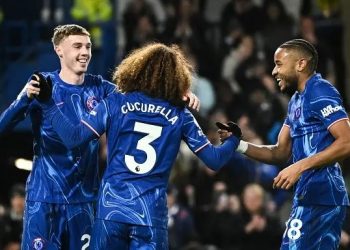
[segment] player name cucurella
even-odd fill
[[[126,104],[121,106],[121,110],[123,114],[125,114],[129,112],[135,112],[135,111],[147,113],[158,113],[164,117],[166,119],[167,119],[173,126],[178,119],[178,116],[172,116],[169,114],[173,111],[172,109],[163,107],[163,106],[146,103],[135,102],[133,103],[126,102]]]

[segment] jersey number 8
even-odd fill
[[[300,238],[301,234],[301,229],[303,224],[301,220],[299,219],[293,219],[289,222],[288,220],[286,223],[286,232],[285,230],[283,237],[287,233],[288,238],[292,240],[296,240]],[[288,226],[289,223],[289,228]]]

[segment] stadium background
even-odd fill
[[[259,143],[274,143],[284,117],[288,97],[281,95],[270,73],[273,66],[273,52],[280,43],[292,38],[303,38],[313,43],[319,51],[319,72],[337,86],[343,97],[346,108],[350,106],[350,1],[343,0],[151,0],[30,0],[0,0],[0,107],[1,113],[14,100],[34,70],[47,71],[58,69],[59,63],[50,41],[53,29],[57,24],[76,23],[88,28],[92,35],[93,47],[93,57],[88,71],[110,79],[112,70],[129,51],[151,41],[180,44],[188,59],[197,67],[192,91],[200,98],[202,106],[201,111],[195,115],[213,143],[218,143],[214,121],[236,120],[243,129],[246,140]],[[211,246],[215,249],[258,249],[275,249],[283,230],[283,224],[290,207],[290,192],[271,190],[271,181],[282,166],[274,166],[258,163],[242,157],[231,160],[225,169],[216,174],[208,171],[183,146],[172,173],[169,195],[177,205],[170,209],[169,229],[172,249],[180,249],[189,245],[198,249],[205,249]],[[30,124],[28,120],[0,137],[0,214],[10,207],[10,200],[18,184],[24,184],[29,173],[16,159],[32,159],[32,138]],[[262,190],[265,196],[261,205],[266,223],[260,234],[243,234],[244,243],[235,240],[242,233],[239,228],[248,224],[252,213],[249,209],[249,194],[257,199]],[[343,239],[344,249],[349,249],[350,238]],[[347,180],[350,172],[345,162],[343,170]],[[350,223],[346,222],[343,232],[350,232]],[[102,146],[101,155],[102,167],[105,152]],[[258,184],[246,189],[248,183]],[[246,198],[242,199],[243,190]]]

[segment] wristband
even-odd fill
[[[240,142],[236,150],[236,152],[242,153],[243,154],[247,151],[248,147],[248,142],[241,140],[240,141]]]

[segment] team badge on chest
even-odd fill
[[[33,249],[37,250],[41,250],[44,249],[44,240],[41,238],[35,238],[33,241]]]
[[[86,106],[89,112],[91,111],[97,106],[98,102],[95,96],[92,96],[88,97],[88,98],[86,102]]]
[[[300,107],[296,108],[296,109],[294,113],[294,120],[296,120],[300,118],[301,114],[301,107]]]

